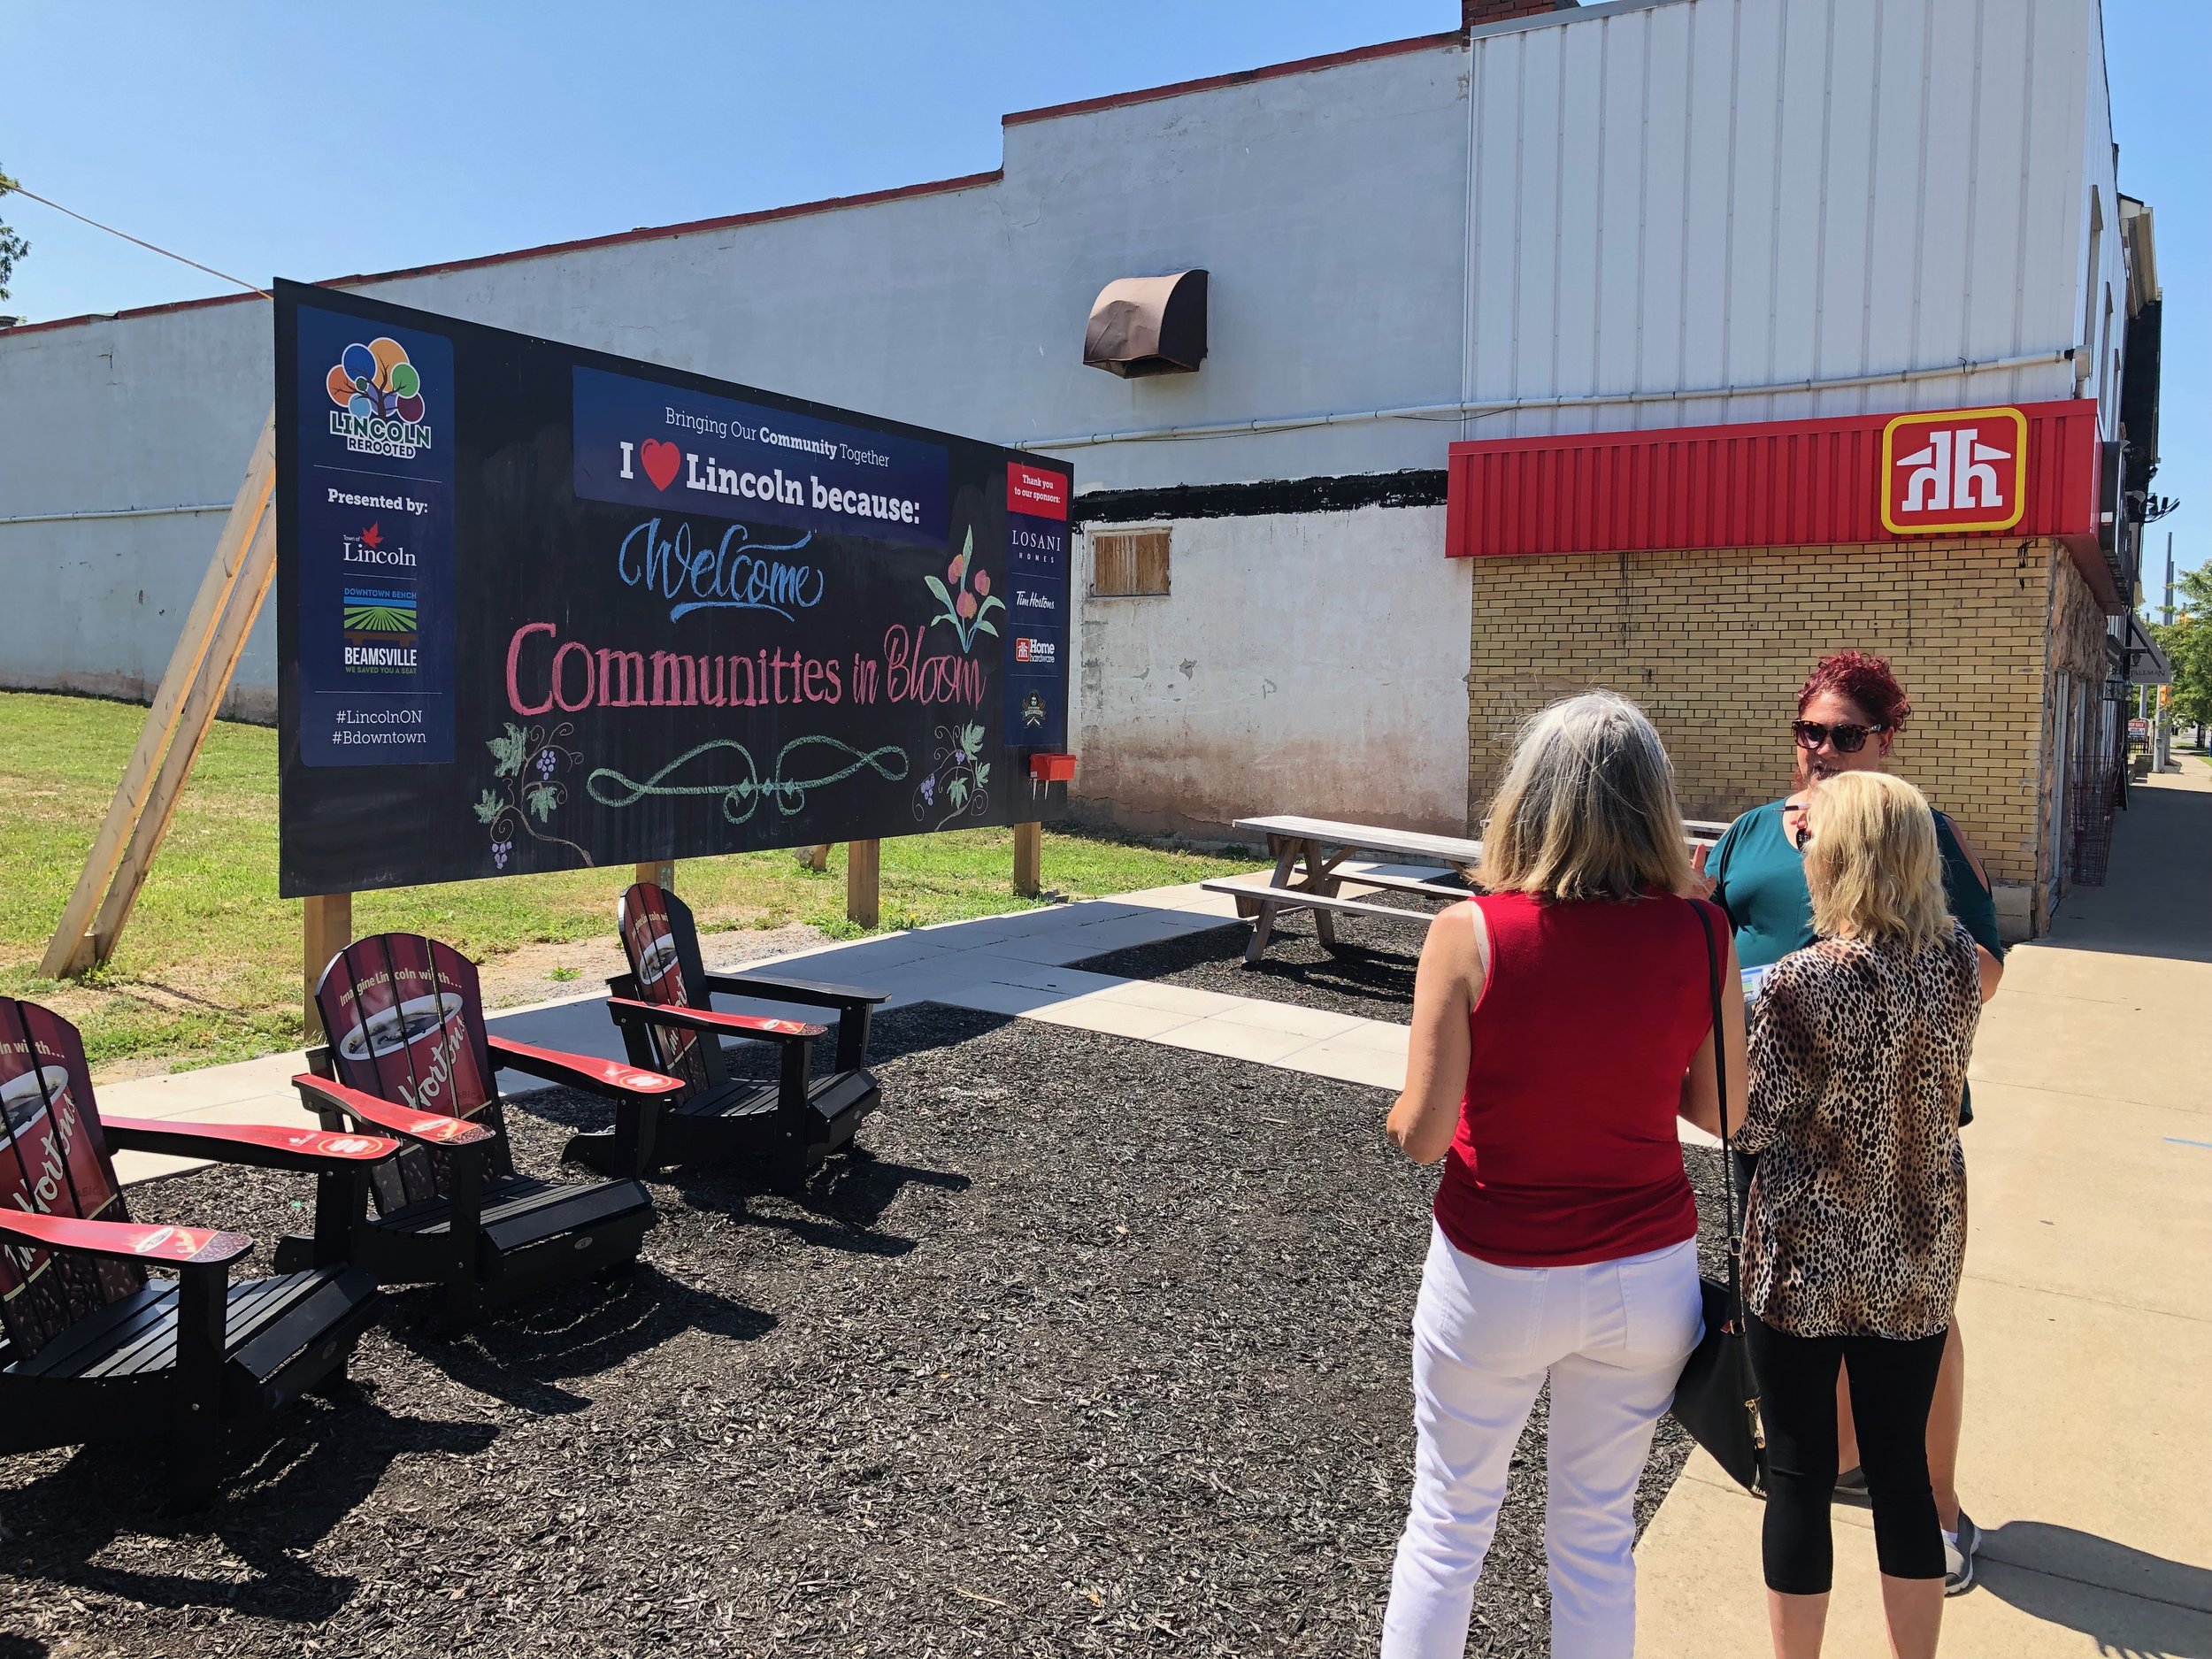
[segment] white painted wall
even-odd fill
[[[2107,223],[2101,277],[2119,291],[2120,242],[2097,0],[1614,0],[1386,57],[1007,127],[1002,178],[953,191],[366,283],[379,297],[1003,442],[1409,405],[1768,384],[1997,358],[2077,343],[2085,313],[2087,203],[2099,191]],[[1418,549],[1394,540],[1389,580],[1307,554],[1253,566],[1262,585],[1150,612],[1101,612],[1087,650],[1101,663],[1082,785],[1136,804],[1189,787],[1194,818],[1225,803],[1201,757],[1260,753],[1297,765],[1287,746],[1342,741],[1444,764],[1427,692],[1465,672],[1467,632],[1423,608],[1449,582],[1440,529]],[[270,394],[269,308],[250,300],[0,334],[0,517],[228,501]],[[1335,426],[1193,442],[1121,443],[1072,449],[1079,488],[1120,488],[1440,467],[1450,438],[2072,396],[2071,367],[2051,366],[1875,388]],[[143,693],[165,660],[220,520],[206,517],[0,525],[0,681]],[[1087,304],[1110,279],[1198,265],[1211,271],[1211,356],[1201,374],[1122,381],[1079,364]],[[1344,704],[1287,691],[1382,640],[1409,678]],[[1206,695],[1138,679],[1137,667],[1190,659],[1227,677]],[[265,618],[239,675],[249,698],[265,707],[274,687],[273,630]],[[1237,571],[1222,526],[1199,526],[1194,557]],[[1460,786],[1440,775],[1430,800],[1462,814]],[[1236,688],[1255,676],[1278,688],[1256,703]],[[1167,656],[1154,626],[1193,636]]]
[[[1468,771],[1466,663],[1471,620],[1471,563],[1439,558],[1444,509],[1431,507],[1181,520],[1172,525],[1168,596],[1088,597],[1091,563],[1087,533],[1077,558],[1076,648],[1079,719],[1071,734],[1086,809],[1126,825],[1156,830],[1209,829],[1260,811],[1290,811],[1456,835],[1465,830]]]

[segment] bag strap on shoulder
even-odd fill
[[[1739,1269],[1740,1244],[1739,1214],[1734,1189],[1732,1153],[1730,1144],[1726,1054],[1722,1017],[1722,960],[1711,918],[1706,905],[1693,899],[1690,902],[1703,933],[1706,949],[1712,1040],[1715,1050],[1716,1087],[1722,1147],[1725,1213],[1727,1282],[1731,1309],[1740,1332],[1744,1328],[1744,1310]]]

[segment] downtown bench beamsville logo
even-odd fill
[[[417,595],[411,587],[390,582],[348,586],[342,591],[343,663],[349,672],[413,674],[418,669],[417,638],[419,619]]]
[[[402,344],[382,335],[365,343],[349,343],[326,376],[326,388],[336,408],[329,414],[329,434],[344,439],[349,451],[409,459],[434,446],[433,430],[423,419],[426,405],[421,375]]]

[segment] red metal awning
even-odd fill
[[[2099,550],[2099,435],[2093,399],[2002,407],[1456,442],[1449,446],[1447,551],[1453,557],[1865,543],[1966,536],[2055,537],[2066,542],[2086,580],[2109,607],[2112,580]]]

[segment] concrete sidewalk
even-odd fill
[[[1971,1222],[1960,1316],[1968,1353],[1968,1402],[1959,1490],[1986,1536],[1977,1587],[1947,1603],[1942,1653],[1967,1659],[2125,1655],[2212,1659],[2212,773],[2200,767],[2137,785],[2117,829],[2108,886],[2071,893],[2050,936],[2011,953],[2001,993],[1985,1010],[1971,1071],[1977,1120],[1966,1132]],[[1769,1654],[1759,1561],[1761,1509],[1700,1453],[1659,1510],[1640,1547],[1639,1653],[1733,1659]],[[1836,1578],[1826,1651],[1839,1655],[1886,1654],[1869,1514],[1838,1506]]]
[[[1402,1024],[1167,984],[1113,978],[1071,966],[1092,957],[1235,922],[1234,900],[1190,884],[1034,909],[883,935],[738,965],[747,971],[784,971],[886,992],[887,1010],[926,1001],[1147,1041],[1394,1090],[1403,1083],[1408,1027]],[[289,1079],[305,1069],[303,1054],[294,1051],[223,1066],[106,1084],[96,1090],[101,1107],[118,1115],[310,1126]],[[607,1058],[626,1058],[600,990],[494,1014],[489,1030],[511,1040]],[[116,1162],[127,1186],[197,1168],[196,1161],[126,1152]],[[500,1079],[511,1096],[545,1086],[517,1072]],[[1350,879],[1361,870],[1409,875],[1406,865],[1347,864]],[[771,1010],[811,1019],[820,1011],[795,1006]],[[1407,947],[1417,949],[1422,934],[1409,926]],[[702,940],[711,965],[717,937]]]

